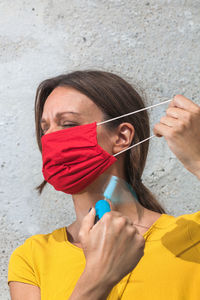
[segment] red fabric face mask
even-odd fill
[[[42,136],[41,140],[42,146],[42,153],[43,165],[42,170],[44,178],[47,182],[53,185],[56,190],[64,192],[68,194],[75,194],[82,190],[86,187],[114,163],[117,159],[104,150],[97,142],[96,122],[86,124],[65,129],[53,132]]]

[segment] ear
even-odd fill
[[[119,125],[117,129],[114,137],[113,148],[113,154],[115,154],[129,147],[130,146],[133,139],[134,138],[135,130],[132,124],[127,122],[124,122]]]

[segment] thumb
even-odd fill
[[[161,135],[157,128],[158,125],[159,127],[159,123],[157,123],[156,125],[155,123],[153,130],[154,134],[158,137],[162,137],[164,135]]]
[[[81,227],[81,231],[85,233],[88,233],[90,230],[94,225],[95,218],[96,212],[95,208],[93,207],[92,207],[88,214],[83,218]]]

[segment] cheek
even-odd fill
[[[113,146],[112,139],[112,134],[109,132],[105,130],[98,128],[101,126],[97,126],[97,140],[99,145],[107,152],[112,155],[113,154],[112,151]]]

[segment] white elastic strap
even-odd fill
[[[154,135],[153,135],[149,137],[131,146],[121,151],[116,154],[112,155],[115,156],[122,153],[123,152],[127,150],[140,144],[156,136]]]
[[[155,107],[169,102],[173,100],[173,98],[168,100],[167,100],[157,104],[147,107],[140,109],[136,111],[125,114],[108,120],[98,123],[96,124],[99,125],[100,125],[117,119],[123,117],[133,114],[149,109]],[[156,136],[154,135],[153,135],[149,137],[129,147],[113,155],[114,156],[116,156],[127,150],[132,148],[152,138]]]
[[[144,111],[151,108],[164,104],[173,100],[174,99],[171,99],[164,101],[160,103],[147,107],[140,109],[136,111],[125,114],[111,119],[97,123],[97,125],[99,125],[115,120],[119,118],[124,117],[129,115],[138,113],[139,112]]]

